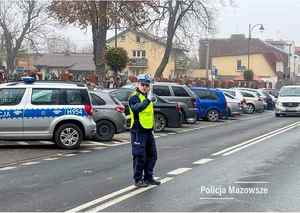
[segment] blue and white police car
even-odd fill
[[[79,147],[82,140],[88,138],[94,138],[96,131],[96,125],[93,119],[93,109],[87,87],[81,84],[64,82],[34,81],[32,77],[25,77],[20,81],[0,84],[0,140],[52,140],[60,147],[66,149],[74,149]]]

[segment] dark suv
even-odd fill
[[[188,86],[175,83],[165,82],[155,82],[153,85],[153,93],[171,102],[182,102],[186,104],[187,106],[186,108],[182,108],[183,118],[183,120],[187,123],[194,123],[197,121],[197,117],[196,100],[197,96],[195,94]]]

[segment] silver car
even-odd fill
[[[244,109],[245,112],[249,114],[253,114],[255,112],[263,112],[265,107],[264,106],[264,102],[262,98],[258,97],[259,96],[255,93],[250,91],[242,90],[238,90],[237,88],[236,91],[239,91],[244,98],[246,102],[246,107]]]
[[[92,102],[94,107],[94,119],[97,125],[97,134],[96,136],[98,140],[105,141],[109,141],[113,138],[114,134],[119,133],[126,131],[126,123],[125,108],[119,100],[112,96],[109,91],[97,90],[98,91],[89,92],[92,98]]]
[[[96,125],[93,119],[93,110],[87,88],[83,85],[74,83],[65,83],[38,81],[34,82],[33,78],[25,78],[24,81],[6,83],[0,85],[0,140],[53,140],[60,148],[71,149],[78,148],[82,140],[86,138],[93,138],[96,132]]]
[[[228,109],[228,116],[240,115],[242,112],[242,107],[241,103],[238,99],[231,95],[225,92],[224,93],[225,96]]]

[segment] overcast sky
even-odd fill
[[[214,37],[228,37],[233,33],[243,33],[248,35],[248,24],[263,24],[266,30],[262,33],[257,29],[253,31],[253,37],[258,37],[264,39],[275,39],[294,40],[300,46],[300,0],[234,0],[237,7],[226,7],[221,9],[218,16],[217,21],[218,32]],[[76,43],[80,47],[84,46],[89,43],[91,43],[91,35],[90,30],[86,34],[76,28],[68,27],[63,33]],[[109,37],[113,34],[109,33]]]

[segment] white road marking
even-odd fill
[[[17,142],[17,144],[22,145],[29,145],[29,143],[27,142]]]
[[[83,151],[79,151],[79,153],[89,153],[93,151],[90,150],[81,150]]]
[[[94,145],[99,145],[109,147],[116,146],[116,144],[110,144],[98,142],[88,142],[91,143]],[[86,145],[88,145],[87,143]]]
[[[80,212],[85,209],[107,200],[122,194],[126,192],[130,191],[136,188],[134,185],[132,185],[125,188],[112,193],[99,198],[89,202],[81,205],[75,208],[71,209],[65,212],[67,213],[76,212]]]
[[[40,162],[38,161],[34,162],[28,162],[20,164],[23,166],[26,166],[40,164]]]
[[[111,141],[115,144],[122,144],[122,142],[118,141]]]
[[[154,138],[159,138],[161,136],[155,135]]]
[[[109,207],[119,203],[130,198],[142,193],[158,186],[153,185],[143,188],[139,188],[122,196],[116,198],[92,209],[88,211],[95,212],[101,211]],[[161,180],[161,184],[163,184],[169,181],[173,180],[173,178],[171,177],[167,177]]]
[[[50,158],[48,158],[42,160],[49,161],[58,160],[60,158],[54,157]]]
[[[13,166],[7,166],[9,167],[4,167],[0,168],[0,171],[5,171],[10,170],[18,168]]]
[[[66,154],[62,156],[66,157],[76,156],[78,154]]]
[[[168,136],[168,134],[165,134],[163,133],[159,135],[162,137]]]
[[[178,133],[172,132],[170,133],[167,134],[169,135],[176,135]]]
[[[41,144],[49,145],[53,145],[55,143],[48,141],[40,141]]]
[[[186,172],[192,169],[193,168],[180,168],[176,169],[167,173],[169,175],[178,175]]]
[[[200,165],[205,164],[209,162],[215,160],[213,159],[204,159],[206,158],[193,162],[193,164]]]
[[[220,155],[224,153],[234,149],[240,147],[257,140],[263,138],[267,136],[275,133],[290,127],[295,126],[299,124],[300,124],[300,122],[296,122],[292,124],[278,129],[257,137],[251,139],[246,141],[230,147],[217,152],[210,155],[215,156]]]
[[[87,143],[95,145],[103,144],[102,143],[93,141],[84,141],[84,143],[82,144],[89,145]]]
[[[239,151],[244,149],[248,147],[263,141],[270,138],[283,133],[298,126],[298,125],[294,126],[293,126],[278,132],[276,132],[276,133],[265,137],[251,143],[249,143],[243,146],[232,150],[221,155],[223,156],[227,156]]]

